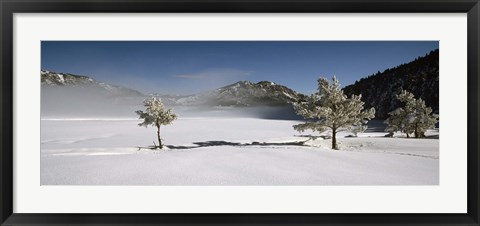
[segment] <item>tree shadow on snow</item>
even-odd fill
[[[326,139],[331,139],[331,136],[329,135],[294,135],[294,136],[298,137],[302,137],[311,138],[308,140],[314,140],[319,138]]]
[[[431,135],[429,136],[425,136],[424,139],[439,139],[439,135]]]
[[[387,125],[384,121],[380,120],[370,120],[367,124],[367,130],[366,128],[365,132],[385,132]]]
[[[221,146],[245,147],[248,146],[303,146],[305,142],[306,141],[286,142],[259,142],[243,143],[224,141],[205,141],[203,142],[194,142],[195,146],[183,146],[169,145],[165,145],[170,149],[191,149],[204,147]]]
[[[197,145],[197,147],[203,147],[220,146],[244,146],[243,144],[235,142],[221,141],[206,141],[204,142],[194,142],[193,144]]]

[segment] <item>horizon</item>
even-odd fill
[[[230,85],[240,81],[248,81],[254,83],[266,81],[285,86],[300,93],[309,94],[316,92],[318,77],[332,78],[336,76],[344,87],[373,74],[408,63],[439,48],[438,41],[42,41],[41,70],[87,76],[101,82],[133,89],[145,94],[155,93],[162,95],[190,95]]]

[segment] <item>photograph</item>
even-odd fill
[[[42,40],[41,44],[40,97],[40,186],[67,185],[229,186],[316,186],[439,185],[440,136],[439,85],[439,41],[386,41],[230,41],[56,41]]]
[[[479,225],[478,173],[480,164],[478,139],[480,94],[479,45],[480,0],[344,1],[314,0],[304,1],[284,0],[222,1],[197,0],[175,1],[94,0],[69,2],[64,0],[0,0],[1,27],[2,125],[0,168],[1,193],[0,225],[290,225]]]

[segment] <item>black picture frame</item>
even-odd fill
[[[0,67],[2,73],[0,77],[2,107],[0,112],[1,118],[1,132],[0,137],[1,151],[0,174],[1,192],[0,221],[2,225],[272,225],[276,224],[287,225],[412,225],[479,225],[479,167],[480,161],[478,153],[479,105],[479,40],[479,21],[480,5],[478,0],[341,0],[334,1],[328,0],[176,0],[80,0],[0,0],[1,16],[1,54]],[[84,13],[82,12],[95,13],[156,13],[160,12],[201,13],[396,13],[468,13],[468,19],[468,122],[468,213],[464,214],[233,214],[74,214],[33,214],[13,213],[13,133],[14,129],[13,124],[13,14],[18,13]]]

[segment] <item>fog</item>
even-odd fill
[[[148,96],[114,95],[105,90],[101,90],[94,87],[56,87],[42,86],[41,95],[41,119],[48,119],[89,118],[136,118],[135,110],[144,110],[142,103]],[[193,106],[165,106],[168,108],[174,108],[174,113],[181,117],[242,117],[268,119],[302,119],[294,113],[293,106],[288,105],[284,106],[278,106],[236,107],[206,106],[198,105]]]
[[[222,117],[226,118],[231,117],[254,118],[265,119],[292,120],[299,120],[302,118],[295,114],[292,106],[267,106],[245,107],[216,107],[196,106],[192,107],[180,106],[178,107],[174,107],[174,112],[183,117]]]
[[[42,86],[41,95],[41,118],[79,118],[84,117],[88,118],[99,117],[133,117],[135,109],[140,109],[144,97],[140,96],[121,96],[113,95],[107,92],[94,87],[54,87]]]

